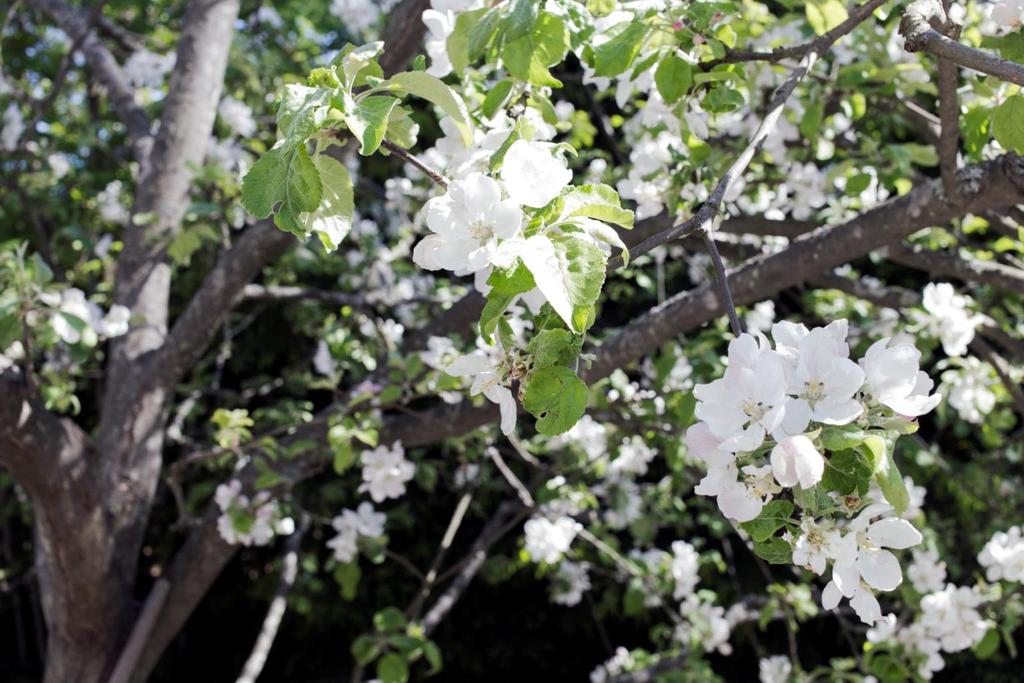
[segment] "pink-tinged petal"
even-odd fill
[[[884,591],[895,590],[902,582],[902,574],[899,562],[891,552],[884,550],[861,549],[856,565],[857,569],[864,581],[874,588]]]
[[[918,544],[922,542],[923,538],[920,532],[904,519],[894,518],[887,518],[871,524],[867,531],[867,536],[876,546],[897,549],[905,549]]]
[[[737,483],[727,491],[719,495],[717,500],[720,509],[725,516],[741,523],[755,519],[760,513],[763,508],[763,502],[761,498],[749,492],[743,484]]]

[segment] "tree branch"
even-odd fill
[[[926,51],[964,67],[994,76],[1008,82],[1024,86],[1024,65],[1004,59],[990,52],[970,47],[948,37],[942,33],[952,30],[955,25],[948,17],[939,0],[915,0],[906,8],[901,19],[899,32],[905,39],[905,49],[910,52]]]
[[[889,246],[887,257],[894,262],[936,275],[953,277],[967,283],[984,284],[1009,293],[1024,294],[1024,271],[993,261],[985,261],[949,252],[932,251],[919,246],[895,243]]]

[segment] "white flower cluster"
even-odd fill
[[[918,313],[917,318],[923,329],[928,335],[940,341],[946,354],[953,357],[964,355],[975,334],[976,329],[982,318],[968,310],[969,299],[957,293],[951,283],[930,283],[923,289],[923,300],[924,314]]]
[[[117,337],[127,333],[130,325],[130,311],[126,306],[114,304],[105,315],[98,305],[88,300],[82,290],[72,287],[62,291],[60,295],[46,295],[43,301],[56,309],[50,320],[51,327],[66,344],[85,343],[90,346],[99,340]]]
[[[332,0],[329,11],[342,22],[347,30],[356,34],[364,34],[376,24],[381,14],[380,4],[374,0]]]
[[[532,560],[549,564],[557,564],[570,547],[581,527],[579,523],[567,516],[561,516],[552,520],[542,516],[534,516],[524,524],[525,540],[525,550]]]
[[[760,683],[788,683],[792,674],[792,664],[787,656],[775,655],[759,660],[759,679]]]
[[[857,423],[863,427],[876,426],[896,417],[913,418],[930,411],[941,397],[928,394],[934,383],[919,368],[919,353],[916,348],[882,339],[871,346],[859,365],[849,358],[846,320],[838,320],[825,327],[811,329],[783,321],[772,326],[775,349],[763,335],[742,335],[730,344],[727,369],[721,379],[695,387],[697,423],[685,435],[689,450],[707,464],[708,473],[695,489],[698,494],[716,496],[722,513],[740,523],[756,519],[767,502],[787,488],[811,489],[822,481],[826,460],[814,442],[819,428]],[[893,591],[903,580],[898,559],[888,549],[905,549],[922,542],[921,534],[906,520],[895,517],[871,520],[893,509],[886,503],[874,502],[846,524],[804,516],[797,537],[787,531],[782,537],[793,547],[793,563],[821,575],[831,561],[833,577],[822,594],[822,606],[831,610],[845,596],[863,622],[871,624],[883,618],[874,590]]]
[[[162,87],[165,75],[175,66],[176,56],[173,52],[162,55],[154,53],[143,48],[133,53],[125,63],[122,68],[124,75],[135,88],[146,89],[156,89]]]
[[[16,103],[12,102],[8,106],[3,115],[2,122],[2,132],[0,132],[0,148],[6,151],[14,151],[17,147],[19,141],[25,129],[25,122],[19,107]]]
[[[113,180],[106,185],[104,189],[96,197],[97,204],[101,217],[106,221],[118,224],[124,224],[128,222],[129,218],[129,212],[125,205],[121,202],[121,195],[124,189],[122,180]]]
[[[957,367],[942,372],[942,390],[947,399],[948,404],[956,410],[962,420],[975,424],[981,424],[996,405],[996,396],[992,389],[995,383],[991,366],[972,356],[961,359]]]
[[[1020,526],[1013,526],[1005,532],[1001,531],[997,532],[986,544],[978,557],[978,561],[985,569],[987,579],[993,582],[1003,580],[1007,581],[1020,582],[1024,581],[1024,537]]]
[[[401,497],[406,492],[406,484],[415,475],[415,464],[406,459],[404,449],[400,441],[396,441],[390,448],[382,445],[370,451],[364,451],[361,456],[363,484],[358,488],[360,492],[368,491],[373,501],[379,503],[387,499]]]
[[[360,537],[375,539],[383,536],[386,519],[386,515],[375,511],[371,503],[364,501],[355,510],[345,509],[342,514],[332,519],[332,526],[337,534],[327,542],[327,546],[333,550],[334,556],[339,562],[348,563],[352,561],[358,552],[358,541]]]
[[[733,651],[729,640],[731,635],[732,625],[724,607],[716,605],[705,596],[691,593],[679,606],[679,611],[685,620],[677,626],[673,635],[676,640],[692,647],[699,647],[705,652],[709,653],[717,651],[721,655],[729,655]]]
[[[553,602],[566,606],[574,606],[580,602],[584,593],[592,587],[589,576],[589,565],[584,562],[574,562],[566,560],[559,564],[558,571],[552,576],[551,597]]]
[[[294,522],[291,518],[283,516],[277,503],[268,491],[261,491],[251,498],[242,494],[242,483],[237,479],[233,479],[229,482],[218,486],[215,493],[215,501],[221,511],[217,524],[218,531],[225,542],[231,545],[260,546],[268,544],[275,535],[290,535],[294,530]]]
[[[257,123],[253,115],[252,109],[243,102],[230,97],[225,97],[221,102],[218,108],[218,113],[222,120],[238,135],[245,138],[253,136],[257,128]]]
[[[941,396],[928,394],[934,383],[919,367],[920,353],[912,346],[881,340],[871,346],[859,365],[849,359],[847,320],[838,320],[825,327],[808,330],[805,326],[784,321],[772,326],[775,350],[764,335],[743,334],[729,344],[728,366],[722,378],[694,387],[698,402],[694,414],[701,420],[687,431],[686,441],[692,454],[706,462],[708,473],[695,490],[702,495],[716,496],[723,514],[741,523],[756,518],[765,503],[784,488],[811,488],[823,478],[825,459],[805,433],[811,426],[846,425],[858,420],[869,422],[887,409],[910,419],[932,410]],[[775,442],[768,465],[754,455],[770,436]]]

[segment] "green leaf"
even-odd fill
[[[849,495],[858,490],[862,495],[869,488],[872,472],[870,466],[856,450],[843,450],[834,453],[826,459],[824,472],[820,486],[827,492],[836,492],[842,495]]]
[[[824,102],[821,100],[815,100],[807,105],[799,124],[799,129],[804,138],[808,140],[816,140],[818,136],[818,132],[824,116]]]
[[[867,436],[867,433],[855,427],[849,426],[827,426],[822,431],[819,437],[824,448],[830,451],[837,451],[857,448],[864,440]]]
[[[561,217],[588,217],[617,225],[629,229],[633,227],[634,221],[634,215],[632,211],[621,208],[620,198],[616,191],[609,186],[602,184],[574,186],[561,197],[562,204]]]
[[[303,144],[291,149],[279,146],[264,154],[253,166],[243,180],[242,201],[247,210],[258,218],[266,218],[278,206],[275,222],[280,228],[302,237],[306,236],[305,229],[298,217],[301,213],[316,211],[322,199],[322,185],[318,170],[310,158]]]
[[[504,24],[506,40],[515,40],[531,32],[538,18],[538,6],[542,4],[532,0],[515,0],[511,11],[503,23]]]
[[[819,35],[823,34],[836,27],[849,17],[845,6],[841,0],[809,0],[805,6],[806,17],[813,30]]]
[[[383,41],[375,41],[358,47],[346,45],[337,56],[334,63],[341,66],[346,86],[350,90],[360,83],[364,70],[379,76],[381,70],[376,61],[377,56],[382,52],[384,45]]]
[[[1004,59],[1020,63],[1024,61],[1024,31],[1019,30],[1001,36],[989,35],[983,36],[981,46],[985,48],[996,49]]]
[[[383,645],[375,638],[364,634],[357,637],[353,642],[351,647],[351,651],[355,660],[360,664],[365,666],[380,654]]]
[[[386,607],[376,613],[373,617],[374,628],[378,631],[384,633],[391,633],[399,631],[405,628],[406,624],[406,619],[402,611],[394,607]]]
[[[357,561],[353,561],[348,563],[338,565],[334,570],[333,575],[335,580],[341,588],[341,594],[344,600],[349,601],[354,599],[361,577],[361,570]]]
[[[276,116],[279,138],[284,140],[284,147],[288,148],[303,143],[325,123],[330,107],[330,98],[334,91],[328,88],[312,87],[296,84],[290,84],[283,87],[278,103]]]
[[[566,365],[578,356],[582,343],[582,338],[563,329],[544,329],[531,339],[527,350],[532,355],[534,367],[538,368],[553,365]]]
[[[499,6],[488,10],[478,10],[481,14],[480,20],[472,28],[469,32],[468,41],[468,60],[472,63],[481,58],[494,41],[499,33],[499,27],[504,15],[504,6]]]
[[[313,161],[319,173],[323,188],[323,195],[320,205],[315,211],[303,215],[302,221],[307,233],[316,233],[327,252],[334,251],[351,230],[354,211],[352,182],[348,171],[343,164],[326,155],[318,155]]]
[[[676,102],[692,86],[692,66],[673,52],[665,57],[659,64],[654,74],[655,84],[664,101],[670,104]]]
[[[998,629],[994,628],[990,628],[981,640],[972,647],[973,654],[979,659],[984,660],[990,658],[995,654],[999,647],[1001,639]]]
[[[780,537],[773,537],[763,542],[755,541],[753,545],[754,552],[760,557],[771,564],[792,564],[792,549],[790,545]]]
[[[347,126],[361,143],[360,155],[367,156],[375,152],[379,147],[386,133],[389,117],[392,110],[398,102],[397,98],[385,96],[369,96],[359,101],[354,111],[347,111],[344,115],[344,119]]]
[[[460,13],[456,17],[455,24],[452,31],[446,40],[446,49],[455,74],[462,74],[466,70],[470,62],[469,54],[470,38],[471,31],[477,26],[480,19],[488,10],[484,8]]]
[[[517,260],[514,267],[507,269],[494,268],[487,281],[491,289],[488,293],[486,303],[480,317],[480,333],[486,340],[490,340],[502,315],[514,298],[533,289],[536,285],[533,276],[523,263]]]
[[[747,522],[742,523],[741,527],[748,533],[755,542],[764,542],[773,536],[777,530],[783,527],[789,522],[794,509],[794,504],[786,500],[776,499],[765,505],[758,517]]]
[[[376,672],[379,679],[383,683],[407,683],[409,675],[407,662],[399,655],[393,652],[387,654],[378,661]]]
[[[396,75],[383,83],[382,87],[404,91],[428,101],[440,108],[455,124],[461,133],[464,143],[468,146],[472,144],[474,136],[473,130],[465,104],[460,96],[441,80],[434,76],[425,72],[403,72]]]
[[[610,40],[594,49],[595,59],[594,64],[596,77],[611,77],[619,75],[629,68],[639,53],[651,27],[645,21],[633,21],[623,30]]]
[[[523,404],[525,409],[537,418],[537,431],[545,435],[556,435],[568,431],[583,416],[587,404],[589,391],[586,385],[571,369],[564,367],[545,367],[536,370],[529,376],[525,390]]]
[[[427,640],[422,644],[423,654],[430,667],[427,676],[432,675],[441,671],[443,667],[443,660],[441,651],[434,641]]]
[[[516,78],[540,86],[560,87],[562,83],[549,74],[548,68],[562,61],[569,46],[569,32],[561,18],[547,12],[542,12],[531,32],[516,39],[504,42],[501,52],[502,59],[509,74]]]
[[[875,479],[889,504],[892,505],[897,515],[903,514],[909,503],[909,495],[903,478],[893,458],[892,453],[887,452],[882,460],[882,464],[875,474]]]
[[[706,111],[713,113],[726,113],[740,108],[744,103],[743,95],[738,91],[724,85],[719,84],[711,88],[702,100],[702,108]]]
[[[998,143],[1006,150],[1024,154],[1024,95],[1018,94],[1008,98],[993,111],[991,127],[993,135]]]
[[[511,80],[503,79],[490,89],[483,102],[480,109],[481,115],[485,118],[490,119],[503,107],[511,92],[513,84]]]
[[[604,282],[607,256],[601,249],[583,235],[569,233],[550,237],[543,235],[535,235],[526,240],[520,255],[541,290],[554,310],[572,331],[581,333],[589,326],[595,304],[600,294]]]
[[[392,111],[389,117],[385,137],[404,149],[408,149],[415,145],[420,126],[410,117],[410,112],[406,107],[396,106]]]

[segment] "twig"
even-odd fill
[[[461,496],[451,517],[441,542],[429,569],[422,579],[422,583],[417,594],[406,610],[407,619],[414,622],[418,617],[437,580],[439,570],[465,517],[466,512],[473,498],[473,494],[470,490]]]
[[[958,205],[961,200],[956,180],[956,172],[958,165],[959,141],[959,108],[957,90],[959,69],[955,63],[944,57],[939,57],[938,64],[939,111],[941,124],[938,151],[943,187],[947,200]],[[960,27],[955,24],[947,28],[947,35],[953,40],[959,39]],[[948,0],[944,0],[947,4],[944,9],[948,9]]]
[[[1024,65],[1005,59],[986,51],[967,46],[944,35],[940,31],[948,31],[956,25],[948,16],[938,0],[915,0],[904,11],[898,31],[905,39],[905,49],[909,52],[917,52],[926,51],[964,67],[994,76],[1008,82],[1024,86]]]
[[[397,145],[385,139],[381,142],[381,147],[415,167],[425,174],[434,182],[444,189],[447,189],[449,182],[447,178],[414,155]]]
[[[286,543],[285,554],[282,560],[282,570],[278,586],[272,599],[258,636],[251,652],[236,683],[254,683],[262,671],[287,607],[287,596],[294,584],[298,570],[298,555],[302,539],[309,524],[308,515],[302,514],[299,525]]]
[[[476,575],[486,558],[490,547],[501,538],[513,527],[517,525],[529,511],[513,503],[503,502],[494,515],[488,522],[472,545],[470,552],[462,565],[462,569],[446,590],[434,603],[423,619],[422,624],[424,635],[429,636],[449,613]]]
[[[487,454],[495,464],[501,474],[516,493],[520,500],[527,508],[531,508],[535,507],[535,501],[527,488],[512,471],[505,462],[497,448],[492,447],[487,449]]]
[[[724,264],[715,241],[709,232],[703,232],[702,236],[714,266],[717,281],[722,299],[727,310],[733,335],[737,337],[743,333],[743,327],[737,313]]]

